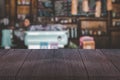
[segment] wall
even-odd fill
[[[5,12],[5,8],[4,3],[5,0],[0,0],[0,17],[4,17]]]
[[[116,48],[120,49],[120,32],[118,31],[114,31],[116,32],[111,32],[112,43],[111,41],[112,44],[111,46],[112,48]]]
[[[17,0],[11,0],[10,3],[11,10],[10,11],[10,15],[12,20],[16,19],[15,18],[15,13],[16,7],[15,9],[16,6],[15,1]]]

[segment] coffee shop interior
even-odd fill
[[[119,49],[120,47],[120,0],[0,0],[0,48],[3,49],[50,49],[67,48],[94,49]]]

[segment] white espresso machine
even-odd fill
[[[68,36],[69,32],[67,31],[26,31],[25,35],[25,39],[24,40],[25,44],[28,48],[29,49],[53,49],[64,48],[64,46],[68,44]]]

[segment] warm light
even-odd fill
[[[112,10],[112,0],[107,0],[107,10],[110,11]]]
[[[84,12],[89,12],[89,9],[88,0],[83,0],[82,3],[82,8]]]
[[[78,11],[77,9],[78,5],[78,0],[72,0],[72,13],[71,11],[72,15],[77,15]]]
[[[96,8],[95,17],[100,17],[101,15],[101,0],[97,0],[99,1],[96,1]]]

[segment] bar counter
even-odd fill
[[[120,50],[118,49],[113,50],[105,49],[86,50],[78,49],[69,49],[43,50],[34,50],[22,49],[18,49],[2,50],[1,48],[0,53],[0,80],[120,80]]]

